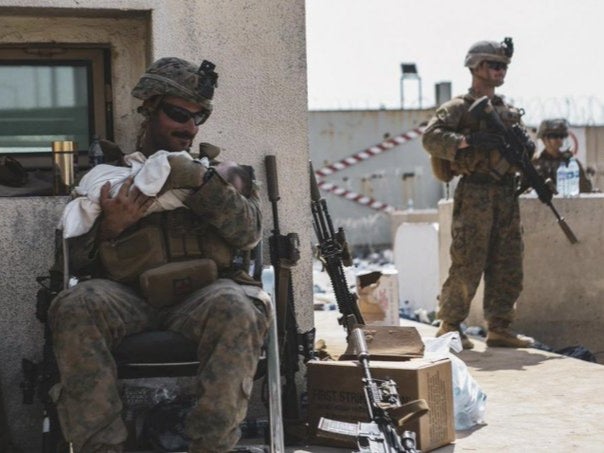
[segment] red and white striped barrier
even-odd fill
[[[426,127],[419,127],[406,132],[384,141],[344,159],[324,167],[316,171],[317,176],[324,177],[345,169],[355,165],[374,156],[382,153],[402,144],[420,137],[423,133]]]
[[[383,211],[387,213],[390,213],[396,210],[394,207],[386,203],[380,202],[370,197],[353,192],[339,187],[334,184],[323,181],[317,181],[317,184],[320,189],[331,193],[357,203],[379,211]]]

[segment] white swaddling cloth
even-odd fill
[[[59,223],[58,228],[62,230],[64,238],[77,237],[89,231],[102,211],[99,203],[101,187],[107,182],[111,183],[110,196],[114,197],[128,177],[134,176],[133,186],[137,187],[144,195],[155,198],[168,179],[171,169],[168,159],[168,155],[184,155],[193,159],[187,151],[182,151],[173,153],[161,150],[155,153],[148,158],[138,151],[123,157],[127,167],[119,167],[105,164],[101,164],[94,167],[82,178],[79,184],[74,190],[75,198],[66,205]],[[155,199],[145,214],[184,207],[183,201],[191,191],[187,189],[174,189],[165,192]]]

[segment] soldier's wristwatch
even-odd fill
[[[206,184],[216,173],[216,169],[213,167],[208,167],[202,179],[202,186]]]

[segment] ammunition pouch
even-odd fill
[[[140,275],[139,284],[142,293],[150,305],[157,308],[173,305],[180,302],[191,293],[215,281],[218,277],[218,272],[216,264],[212,259],[200,259],[169,263],[147,270]]]
[[[485,161],[486,157],[486,153],[473,148],[466,148],[457,151],[455,159],[451,164],[451,167],[453,174],[460,175],[465,175],[473,173],[476,170],[480,163]]]
[[[230,266],[232,253],[226,244],[219,242],[209,230],[203,232],[206,239],[212,239],[202,246],[198,237],[199,231],[188,231],[179,220],[185,221],[182,216],[177,215],[170,218],[167,230],[165,235],[161,222],[153,221],[147,222],[140,228],[115,240],[102,242],[99,248],[99,254],[108,278],[118,282],[138,286],[149,304],[157,308],[176,304],[193,292],[215,281],[218,277],[218,271]]]
[[[109,278],[118,282],[127,283],[135,283],[141,274],[147,270],[164,264],[168,262],[162,230],[157,226],[151,225],[141,228],[121,238],[115,240],[102,242],[99,247],[100,258]]]
[[[466,148],[458,151],[454,162],[451,163],[451,170],[453,175],[468,175],[477,171],[488,172],[495,179],[501,179],[505,174],[513,173],[511,165],[503,157],[498,149],[483,150],[472,148]]]
[[[454,174],[451,167],[451,162],[445,159],[433,156],[430,156],[430,162],[434,176],[439,180],[445,183],[447,183],[451,181],[455,175]]]

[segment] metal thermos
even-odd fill
[[[54,195],[65,195],[69,194],[75,183],[74,164],[74,158],[76,147],[76,143],[73,141],[52,141],[53,177],[54,182],[53,187],[53,191]]]

